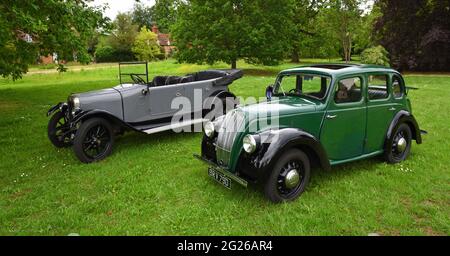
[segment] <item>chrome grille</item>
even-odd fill
[[[228,113],[225,117],[220,128],[219,128],[217,144],[216,153],[217,160],[220,165],[226,167],[228,166],[231,154],[231,151],[238,133],[243,132],[245,125],[245,120],[243,112],[235,110]]]

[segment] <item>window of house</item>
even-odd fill
[[[399,98],[403,97],[404,91],[402,84],[402,80],[397,76],[393,76],[392,86],[393,90],[393,93],[395,98]]]
[[[384,99],[388,98],[389,94],[388,93],[388,81],[389,77],[386,75],[370,75],[368,81],[368,94],[369,100],[375,100]]]
[[[336,87],[334,100],[338,104],[355,102],[359,102],[361,100],[362,96],[361,84],[362,84],[361,78],[357,77],[353,78],[351,78],[343,79],[338,82]]]

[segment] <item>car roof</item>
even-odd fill
[[[315,65],[312,65],[297,67],[285,70],[280,73],[281,74],[305,73],[330,76],[334,77],[338,77],[348,75],[366,73],[380,72],[395,73],[400,74],[399,72],[391,68],[383,66],[376,65],[356,64],[319,64]]]

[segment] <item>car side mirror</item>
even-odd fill
[[[149,91],[149,87],[147,85],[147,88],[143,89],[142,90],[142,95],[147,95]]]
[[[269,85],[266,89],[266,97],[268,101],[270,101],[273,95],[273,85]]]

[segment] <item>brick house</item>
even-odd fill
[[[177,48],[171,44],[170,34],[168,34],[160,33],[160,32],[157,25],[155,23],[152,28],[152,32],[156,34],[158,39],[158,44],[160,45],[161,49],[165,55],[167,57],[171,56],[174,51]]]
[[[47,56],[39,56],[37,60],[37,63],[42,64],[48,64],[57,63],[57,56],[55,52],[54,54],[50,54]],[[32,42],[33,44],[33,38],[30,34],[20,31],[18,31],[18,37],[24,41],[31,44]]]

